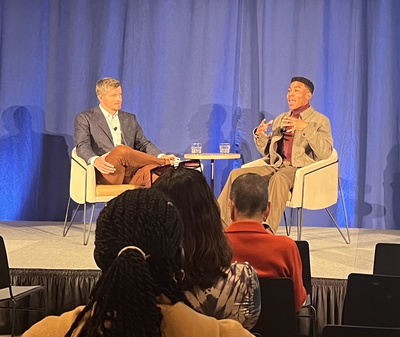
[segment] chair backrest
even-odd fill
[[[373,268],[373,274],[400,276],[400,244],[392,243],[377,243],[375,247],[374,263]]]
[[[396,337],[400,336],[400,329],[394,328],[367,327],[361,326],[337,325],[328,325],[323,328],[322,333],[322,337]]]
[[[297,208],[301,207],[313,210],[326,208],[336,203],[338,196],[338,156],[336,151],[334,148],[330,157],[305,166],[296,170],[295,178],[290,200],[287,205],[288,207]]]
[[[297,336],[297,321],[295,309],[294,291],[292,278],[259,278],[261,294],[261,309],[260,316],[257,323],[251,330],[251,332],[260,334],[263,336],[280,336],[293,337]]]
[[[87,184],[87,172],[88,166],[84,160],[77,155],[76,148],[72,149],[71,162],[70,185],[70,196],[75,202],[79,204],[83,204],[86,202]]]
[[[5,244],[2,236],[0,236],[0,289],[2,289],[10,286],[11,284],[9,268],[8,259]]]
[[[342,324],[347,325],[369,326],[382,327],[400,327],[400,277],[394,276],[359,274],[353,273],[348,276],[347,286],[343,309]]]
[[[310,256],[309,245],[307,241],[306,241],[299,240],[295,241],[299,251],[302,263],[302,276],[304,288],[306,289],[307,294],[311,296],[312,293],[311,272]]]

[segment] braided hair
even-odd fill
[[[110,201],[101,212],[97,221],[95,243],[94,257],[97,264],[102,271],[102,275],[91,293],[89,302],[76,319],[65,337],[70,337],[85,315],[91,310],[91,316],[85,324],[78,336],[92,337],[97,336],[110,337],[161,337],[160,329],[162,317],[161,311],[157,306],[156,296],[164,294],[174,303],[181,301],[186,302],[180,282],[176,280],[175,275],[180,273],[181,243],[183,232],[183,225],[175,206],[166,200],[161,192],[151,189],[137,189],[127,191]],[[122,249],[128,246],[134,246],[139,248]]]

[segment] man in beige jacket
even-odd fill
[[[251,172],[257,173],[269,179],[270,213],[265,221],[273,232],[277,232],[282,215],[284,211],[289,191],[292,190],[296,169],[329,157],[332,153],[333,145],[329,119],[314,109],[309,102],[313,95],[314,85],[309,79],[302,77],[293,77],[287,92],[289,111],[281,114],[267,123],[264,119],[254,131],[254,139],[257,149],[264,157],[260,160],[249,163],[243,168],[232,170],[218,200],[221,210],[221,215],[226,225],[230,224],[229,198],[232,182],[240,175]],[[268,128],[272,125],[272,131],[267,133]]]

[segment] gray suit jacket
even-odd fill
[[[98,106],[80,113],[76,116],[74,126],[75,130],[74,135],[74,139],[78,155],[87,162],[94,156],[100,156],[114,148],[111,132],[104,116]],[[161,152],[151,141],[146,138],[142,129],[137,120],[136,115],[122,111],[118,111],[118,115],[120,122],[122,135],[122,139],[125,145],[129,146],[136,150],[151,154],[157,157]]]

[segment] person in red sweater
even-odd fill
[[[229,200],[232,223],[226,228],[226,234],[233,248],[233,261],[242,262],[247,262],[254,267],[257,272],[259,277],[288,277],[292,278],[294,286],[296,312],[300,309],[306,298],[306,291],[303,285],[302,276],[302,267],[301,258],[296,243],[290,238],[286,236],[276,235],[264,227],[262,222],[266,220],[269,212],[268,191],[268,183],[266,179],[259,175],[254,173],[248,173],[240,176],[233,182]]]

